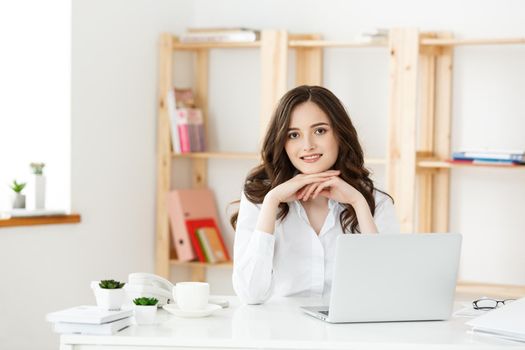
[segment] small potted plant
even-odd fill
[[[120,310],[121,307],[125,300],[125,292],[123,286],[126,284],[112,279],[110,280],[102,280],[96,285],[92,286],[94,290],[95,295],[98,307],[102,308],[106,310]]]
[[[45,167],[45,163],[41,163],[33,162],[30,166],[32,174],[27,187],[28,192],[27,199],[27,205],[28,209],[45,209],[45,200],[46,178],[43,174],[43,168]]]
[[[133,300],[134,306],[134,313],[137,324],[154,324],[156,316],[158,299],[145,297],[141,297]]]
[[[10,187],[14,192],[14,194],[12,200],[12,208],[15,209],[24,209],[26,205],[25,204],[25,197],[26,196],[21,193],[24,188],[25,188],[26,184],[27,183],[19,183],[15,180],[13,180],[13,182],[10,186]]]

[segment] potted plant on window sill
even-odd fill
[[[25,200],[25,196],[21,193],[24,188],[25,188],[26,184],[27,183],[19,183],[15,180],[13,180],[13,182],[10,186],[10,187],[14,192],[12,199],[12,208],[15,209],[24,209],[26,206]]]
[[[125,300],[125,292],[123,288],[125,284],[124,282],[120,282],[112,279],[110,280],[102,280],[97,284],[96,282],[92,283],[92,288],[94,292],[98,307],[107,310],[120,310],[121,307]]]
[[[133,300],[134,306],[134,313],[137,324],[153,324],[155,321],[157,311],[157,307],[158,299],[154,298],[141,297]]]

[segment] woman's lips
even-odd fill
[[[322,154],[315,154],[311,155],[305,156],[300,157],[304,162],[311,163],[315,162],[321,158]]]

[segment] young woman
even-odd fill
[[[281,99],[270,122],[262,147],[262,164],[253,169],[246,179],[238,213],[232,216],[232,224],[236,229],[234,246],[233,288],[243,302],[251,304],[262,303],[272,296],[328,296],[331,288],[336,237],[345,233],[397,233],[399,229],[391,197],[375,187],[364,164],[363,152],[354,127],[340,100],[327,89],[317,86],[300,86],[286,93]]]

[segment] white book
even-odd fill
[[[244,30],[240,30],[238,31],[210,32],[194,32],[182,34],[179,38],[180,42],[187,43],[210,42],[255,42],[258,38],[258,34],[256,31]]]
[[[171,137],[173,152],[178,154],[181,153],[181,146],[180,139],[177,122],[176,99],[174,88],[170,88],[167,93],[166,99],[167,105],[168,116],[170,121],[171,133]]]
[[[112,335],[125,328],[132,324],[131,317],[127,317],[122,319],[111,322],[100,324],[93,324],[71,323],[58,322],[54,323],[54,332],[62,334],[67,334],[76,333],[80,334],[103,335]]]
[[[471,326],[475,332],[479,332],[514,340],[525,342],[525,297],[512,302],[494,310],[490,311],[483,315],[473,319],[466,324]]]
[[[84,305],[46,314],[46,320],[50,322],[62,322],[69,323],[90,324],[94,324],[96,325],[110,322],[132,316],[133,314],[133,309],[113,310],[110,311],[99,308],[96,306],[88,306]]]

